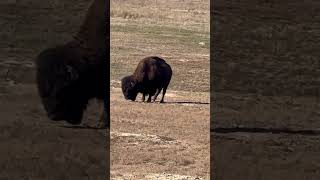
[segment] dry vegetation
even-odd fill
[[[111,169],[112,179],[193,179],[197,178],[209,179],[209,1],[167,1],[121,0],[119,1],[111,1]],[[166,104],[150,104],[125,101],[120,90],[120,78],[133,72],[137,64],[142,58],[151,55],[156,55],[164,58],[172,67],[174,74],[165,99]]]
[[[296,0],[280,1],[256,1],[252,0],[234,1],[217,0],[214,5],[213,18],[213,54],[212,99],[214,103],[212,107],[212,127],[232,128],[236,127],[303,130],[318,129],[320,125],[319,100],[320,86],[319,58],[320,54],[319,45],[320,30],[319,2],[312,0],[300,1]],[[319,143],[320,139],[319,135],[308,136],[307,134],[282,134],[238,132],[227,134],[212,133],[213,165],[211,170],[214,174],[213,178],[221,180],[236,179],[240,180],[255,179],[276,180],[289,179],[299,180],[304,179],[319,179],[320,174],[319,167]]]
[[[111,85],[118,88],[120,84],[117,83],[123,76],[133,72],[139,60],[144,57],[150,55],[157,55],[166,59],[172,66],[174,73],[173,79],[170,88],[178,90],[189,90],[207,92],[209,91],[209,7],[207,1],[202,1],[196,5],[202,8],[197,9],[201,14],[195,15],[192,9],[194,9],[193,3],[189,3],[191,6],[187,6],[182,2],[161,1],[160,5],[157,2],[151,3],[144,7],[135,1],[111,1],[112,14],[111,19]],[[146,17],[128,17],[122,13],[129,14],[137,12]],[[156,14],[161,14],[164,18],[159,18]],[[152,14],[149,18],[148,14]]]

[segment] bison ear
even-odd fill
[[[66,65],[67,71],[68,76],[70,80],[74,80],[78,79],[78,75],[79,77],[77,70],[71,66],[70,65]]]

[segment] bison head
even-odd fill
[[[56,48],[48,49],[40,53],[38,57],[36,62],[37,68],[36,76],[37,80],[38,91],[44,107],[46,111],[49,118],[54,121],[64,120],[72,124],[80,124],[82,119],[83,112],[88,102],[88,98],[85,93],[81,92],[84,85],[81,80],[80,66],[79,55],[62,47],[58,47]],[[78,61],[78,64],[73,63],[71,62]]]
[[[124,77],[121,81],[122,91],[125,98],[125,99],[135,101],[136,98],[139,91],[139,88],[137,82],[133,77],[132,75],[130,76],[128,76]]]

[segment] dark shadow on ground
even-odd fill
[[[98,127],[83,125],[60,125],[59,127],[67,128],[76,129],[88,129],[101,130],[105,130],[108,128],[102,127]]]
[[[165,102],[162,104],[193,104],[204,105],[208,105],[211,103],[203,102],[199,102],[185,101],[175,101],[171,102]],[[156,102],[154,103],[158,103],[160,102]]]
[[[185,101],[175,101],[169,102],[165,101],[164,103],[160,103],[159,101],[151,102],[144,101],[144,102],[140,100],[133,101],[129,100],[125,100],[128,102],[133,103],[148,103],[163,104],[193,104],[204,105],[208,105],[211,103],[205,102],[201,102]]]
[[[213,128],[209,131],[211,132],[218,133],[233,133],[237,132],[256,133],[264,133],[281,134],[292,134],[311,135],[320,135],[320,130],[316,129],[296,129],[278,128],[244,128],[237,127],[233,128]]]

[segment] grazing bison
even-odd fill
[[[161,91],[162,89],[162,98],[159,103],[164,103],[164,97],[172,76],[172,70],[169,64],[166,63],[166,61],[158,57],[152,56],[151,57],[147,57],[141,60],[138,65],[133,75],[128,76],[124,77],[121,81],[122,85],[122,91],[125,98],[130,100],[135,101],[136,97],[138,93],[143,93],[142,101],[145,101],[145,95],[149,95],[147,102],[151,102],[151,98],[153,95],[153,103]]]
[[[108,92],[107,87],[107,74],[109,49],[109,17],[109,3],[104,0],[94,0],[88,11],[84,22],[77,33],[71,41],[62,45],[44,50],[39,54],[36,60],[36,75],[38,91],[45,109],[49,118],[56,121],[64,120],[72,124],[81,124],[83,113],[87,105],[89,100],[94,98],[102,100],[106,97],[103,93]],[[109,125],[106,114],[106,108],[104,108],[101,118],[102,123],[100,126],[108,127]]]

